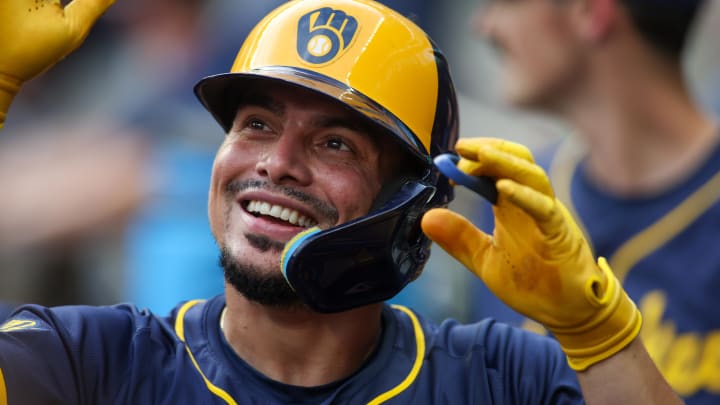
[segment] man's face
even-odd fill
[[[235,285],[249,298],[268,304],[284,305],[295,304],[289,291],[274,291],[286,287],[279,265],[283,245],[300,231],[316,225],[324,230],[368,213],[374,198],[381,187],[381,146],[358,122],[356,117],[338,104],[306,90],[277,85],[267,86],[245,98],[238,109],[233,126],[219,149],[214,163],[209,196],[209,216],[212,231],[223,252],[227,280],[236,285],[228,276],[228,268],[243,280],[237,283],[261,283],[264,287],[251,286],[252,291],[244,291],[245,287]],[[283,297],[276,299],[263,297],[276,293]]]
[[[473,28],[493,43],[501,58],[503,74],[502,82],[504,95],[508,102],[517,106],[538,107],[547,107],[565,94],[576,81],[581,63],[581,48],[574,29],[572,0],[486,0],[484,6],[478,9],[473,19]]]

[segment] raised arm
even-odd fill
[[[0,128],[2,128],[9,107],[22,84],[49,68],[74,50],[83,42],[94,23],[115,0],[74,0],[64,7],[59,0],[1,0],[0,5]]]
[[[495,228],[493,235],[485,234],[464,217],[445,209],[430,210],[423,218],[422,227],[426,234],[479,277],[500,299],[519,312],[539,322],[555,335],[566,355],[570,366],[576,370],[587,402],[598,404],[638,403],[673,404],[681,403],[652,362],[638,337],[641,324],[640,313],[623,289],[604,259],[595,260],[581,232],[561,202],[556,199],[546,173],[535,163],[528,149],[519,144],[492,138],[462,139],[456,146],[461,158],[458,168],[469,175],[495,177],[499,196],[494,208]]]

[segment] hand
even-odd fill
[[[632,341],[639,332],[641,321],[639,312],[622,288],[603,258],[596,263],[582,233],[562,203],[556,199],[547,175],[534,161],[529,150],[521,145],[497,139],[460,139],[456,148],[461,157],[458,168],[469,175],[495,177],[499,195],[497,204],[493,206],[495,218],[495,228],[492,236],[481,231],[465,218],[446,209],[435,209],[426,213],[422,221],[423,232],[485,282],[489,289],[513,309],[541,323],[553,333],[563,348],[572,367],[581,370],[614,354]]]
[[[56,63],[79,46],[83,42],[97,18],[112,4],[115,0],[74,0],[63,8],[60,0],[1,0],[0,5],[0,77],[0,127],[4,121],[9,106],[22,83],[36,76]]]

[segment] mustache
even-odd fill
[[[339,214],[336,208],[324,201],[291,187],[283,185],[273,185],[266,181],[258,180],[235,180],[228,183],[225,188],[225,193],[228,198],[232,199],[237,193],[251,189],[260,190],[283,194],[311,207],[313,211],[318,213],[323,217],[329,219],[332,224],[336,224],[339,219]]]

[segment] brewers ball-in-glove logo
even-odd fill
[[[330,61],[349,46],[357,31],[358,24],[356,19],[340,10],[335,10],[325,7],[308,13],[301,17],[298,23],[297,52],[306,62],[314,64],[322,64]]]

